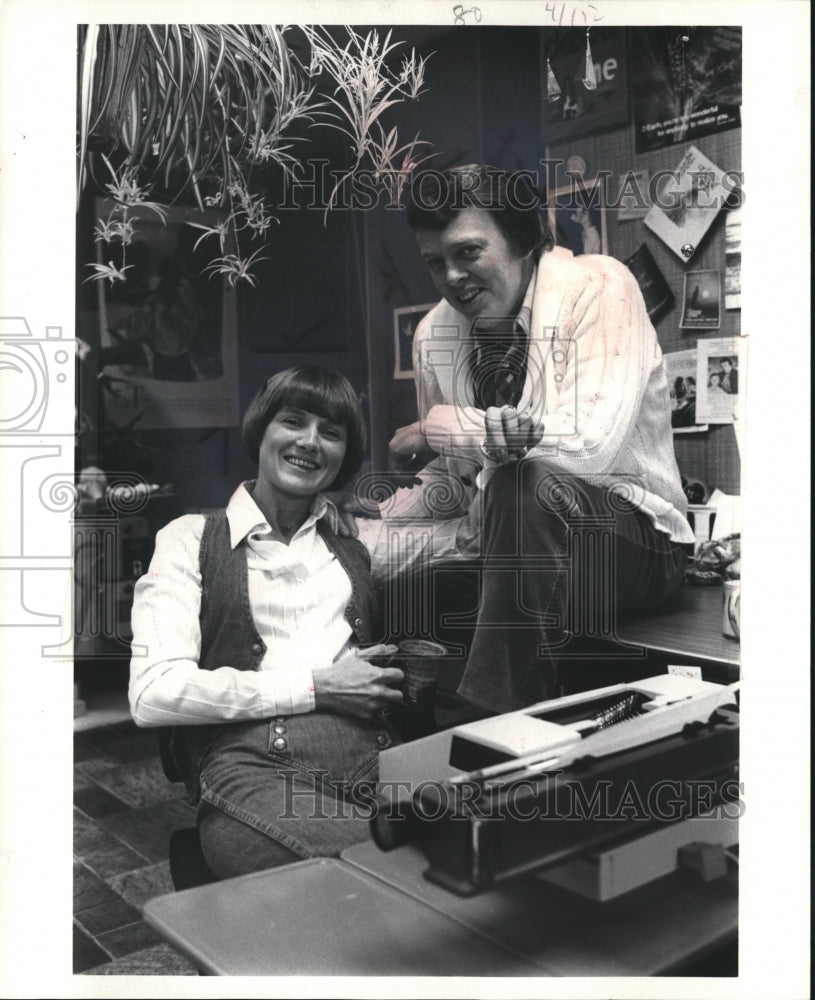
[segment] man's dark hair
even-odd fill
[[[554,241],[546,220],[540,209],[541,198],[525,172],[512,173],[485,165],[467,165],[443,171],[427,170],[416,175],[411,185],[411,199],[407,207],[407,223],[414,232],[421,230],[443,231],[453,220],[457,212],[471,207],[490,213],[514,250],[523,257],[534,251],[538,255],[553,248]]]
[[[346,452],[337,476],[327,489],[338,489],[344,486],[359,469],[364,454],[366,435],[359,399],[347,378],[338,371],[320,366],[298,366],[279,372],[267,379],[246,410],[242,427],[243,440],[250,458],[258,464],[260,445],[267,428],[280,409],[289,408],[310,412],[343,426],[346,432]]]

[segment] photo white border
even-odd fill
[[[810,171],[809,5],[791,0],[686,0],[681,16],[685,23],[741,23],[745,26],[743,127],[745,186],[742,307],[751,338],[751,376],[740,440],[746,516],[742,646],[744,670],[742,774],[747,802],[741,842],[741,967],[739,980],[454,980],[446,982],[399,980],[275,980],[272,989],[279,996],[641,997],[767,998],[797,1000],[809,993],[809,548],[810,518],[809,453],[809,184],[796,189],[796,213],[790,216],[779,202],[778,156],[799,176]],[[38,629],[1,630],[0,733],[3,761],[0,801],[3,898],[0,919],[0,991],[6,996],[268,996],[271,984],[263,980],[92,979],[70,976],[71,792],[72,673],[67,663],[42,661]],[[0,9],[0,213],[3,223],[0,265],[0,315],[24,315],[37,337],[50,325],[74,331],[74,121],[75,23],[87,21],[167,19],[167,6],[45,0],[7,0]],[[206,21],[315,20],[379,25],[398,14],[400,23],[449,23],[454,5],[355,3],[218,3],[177,1],[171,8],[176,20]],[[653,0],[647,4],[594,0],[612,23],[676,23],[676,3]],[[511,0],[477,3],[481,24],[539,24],[546,5]],[[784,536],[767,524],[768,465],[783,497]],[[784,289],[783,338],[769,336],[779,326],[778,289]],[[782,60],[784,72],[768,87],[767,66]],[[7,514],[19,511],[7,481],[3,480]],[[784,217],[783,252],[779,251],[778,219]],[[50,607],[61,608],[59,586]]]

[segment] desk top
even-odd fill
[[[737,878],[735,874],[704,885],[688,872],[681,872],[609,904],[590,903],[529,876],[475,897],[463,899],[423,880],[425,861],[419,850],[411,845],[384,854],[370,841],[345,851],[342,860],[319,858],[150,900],[145,907],[145,919],[204,972],[221,975],[501,976],[641,976],[667,972],[734,937],[737,923]]]
[[[472,897],[460,897],[430,882],[422,876],[429,863],[417,847],[410,845],[385,853],[371,843],[364,843],[343,851],[342,859],[380,878],[430,907],[493,941],[518,952],[538,967],[537,975],[560,976],[644,976],[663,974],[734,938],[737,928],[737,874],[731,871],[725,878],[704,884],[690,872],[679,872],[604,904],[588,900],[527,875]]]
[[[206,973],[217,975],[404,976],[527,976],[539,974],[533,963],[513,951],[473,933],[453,919],[431,909],[356,866],[334,859],[315,859],[220,882],[149,900],[144,909],[145,920]]]
[[[722,586],[700,587],[684,585],[656,613],[618,622],[617,637],[624,643],[673,654],[685,658],[690,658],[738,667],[740,660],[740,643],[736,640],[726,638],[722,633]],[[734,680],[739,674],[734,670]]]

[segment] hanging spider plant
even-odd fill
[[[250,266],[259,254],[241,255],[240,240],[265,240],[273,219],[260,194],[252,190],[253,172],[259,165],[276,164],[287,178],[294,175],[300,164],[297,143],[304,141],[303,128],[332,125],[351,138],[351,165],[329,196],[329,208],[342,185],[366,164],[391,195],[402,188],[409,172],[417,163],[418,138],[399,147],[396,129],[385,132],[379,116],[396,103],[417,97],[423,85],[424,63],[412,50],[395,73],[388,64],[396,45],[389,36],[381,43],[375,30],[363,37],[347,27],[348,42],[343,47],[327,29],[278,27],[271,25],[121,25],[85,25],[80,34],[80,90],[78,136],[78,197],[90,173],[98,183],[100,157],[113,180],[105,185],[118,205],[153,205],[192,197],[200,210],[212,205],[226,209],[227,228],[218,228],[220,254],[212,273],[226,273],[230,280],[250,279]],[[131,230],[126,211],[119,218],[100,221],[96,237],[110,243]],[[227,229],[234,244],[225,253]],[[291,43],[292,35],[304,41],[302,47]],[[94,277],[111,279],[101,269]]]

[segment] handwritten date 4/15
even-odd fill
[[[597,23],[603,19],[604,15],[596,4],[592,3],[568,2],[547,2],[544,7],[545,15],[555,24],[560,26],[567,25],[575,27],[586,26]]]

